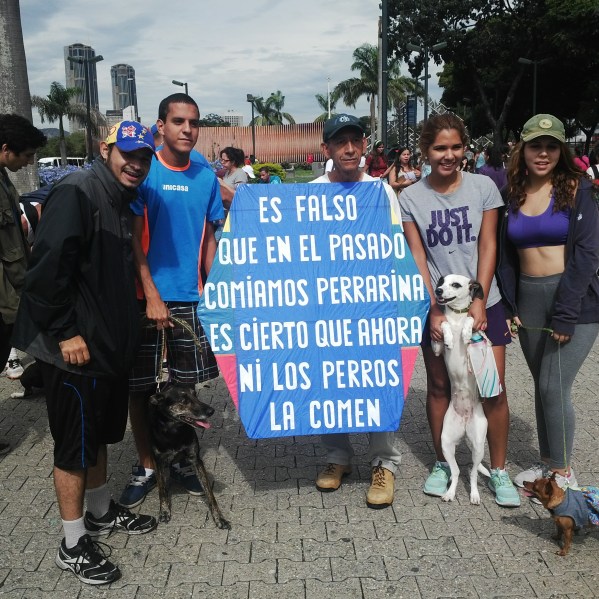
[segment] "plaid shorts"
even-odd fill
[[[168,381],[182,385],[191,386],[219,376],[217,364],[197,315],[197,302],[178,303],[166,302],[171,315],[186,322],[193,330],[200,343],[203,352],[197,347],[191,334],[179,324],[165,330],[166,338],[166,358],[169,372]],[[162,353],[162,334],[145,317],[145,302],[140,302],[142,317],[142,326],[140,346],[130,374],[129,387],[130,391],[146,391],[156,386],[158,377],[161,376],[163,358]]]

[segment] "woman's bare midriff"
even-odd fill
[[[565,266],[565,245],[558,246],[548,246],[522,249],[518,250],[520,262],[520,271],[528,276],[543,277],[563,273]]]

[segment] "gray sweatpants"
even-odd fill
[[[540,454],[541,458],[549,458],[549,463],[552,468],[558,469],[570,467],[575,427],[575,415],[571,395],[571,389],[578,371],[592,348],[599,331],[599,323],[578,324],[569,342],[562,344],[557,344],[548,332],[528,329],[527,327],[538,328],[549,327],[552,315],[556,292],[561,276],[560,274],[543,277],[534,277],[520,274],[518,304],[522,326],[519,333],[521,347],[534,380],[536,417]]]

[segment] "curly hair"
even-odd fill
[[[19,154],[26,150],[35,150],[45,145],[47,140],[46,136],[27,119],[17,114],[0,114],[0,147],[5,144],[14,154]]]
[[[232,163],[236,167],[243,167],[245,159],[245,154],[242,149],[229,146],[224,148],[220,152],[220,156],[222,159],[223,154],[226,154],[228,158]]]
[[[560,155],[557,163],[551,175],[554,197],[554,213],[574,206],[576,192],[581,178],[586,177],[584,173],[578,168],[574,162],[568,146],[563,142],[556,140],[560,148]],[[509,160],[507,176],[508,180],[507,189],[507,197],[511,207],[515,212],[522,206],[526,199],[526,185],[528,181],[528,175],[524,155],[525,142],[519,141],[513,149]]]

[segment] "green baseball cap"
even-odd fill
[[[566,142],[564,125],[561,121],[551,114],[539,114],[534,116],[525,123],[521,133],[521,141],[528,142],[542,136],[550,136],[562,142]]]

